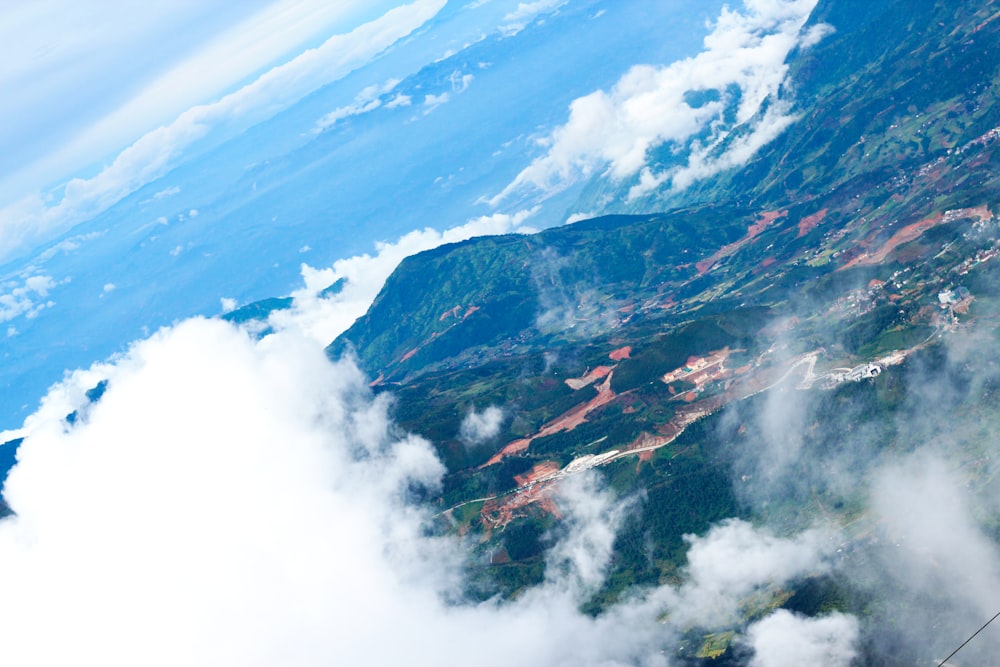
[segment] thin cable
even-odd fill
[[[942,667],[965,646],[989,625],[998,618],[1000,618],[1000,612],[999,612],[988,621],[964,642],[942,661],[938,665],[937,667]]]

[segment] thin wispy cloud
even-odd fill
[[[0,7],[0,38],[10,56],[0,67],[0,88],[6,89],[5,120],[0,139],[7,149],[0,159],[0,203],[5,204],[26,190],[56,183],[114,153],[143,134],[170,121],[191,106],[208,102],[331,34],[345,31],[391,8],[403,0],[324,2],[320,0],[250,0],[238,3],[178,1],[153,5],[116,0],[82,5],[64,0],[42,0],[30,3],[7,3]]]
[[[75,178],[66,183],[60,199],[52,204],[40,194],[31,195],[0,209],[0,258],[8,258],[92,217],[172,168],[193,144],[203,141],[217,142],[275,114],[319,87],[342,77],[365,63],[430,20],[444,7],[445,0],[418,0],[395,9],[346,33],[329,38],[322,45],[305,51],[284,64],[271,69],[247,85],[215,102],[192,107],[168,124],[146,134],[122,152],[107,166],[92,178]]]
[[[500,31],[504,35],[510,37],[520,33],[533,21],[541,15],[554,12],[568,3],[568,0],[535,0],[531,2],[522,2],[511,12],[504,16]]]
[[[399,83],[399,79],[392,79],[380,85],[374,85],[366,87],[357,95],[351,103],[337,108],[320,118],[315,125],[315,131],[320,132],[333,126],[338,122],[350,117],[360,115],[376,110],[385,104],[391,107],[400,106],[398,94],[386,102],[383,96],[391,92]]]

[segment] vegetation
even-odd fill
[[[946,440],[973,460],[1000,431],[991,401],[1000,389],[993,357],[955,364],[939,341],[964,326],[996,346],[1000,295],[1000,136],[988,133],[999,126],[1000,21],[988,2],[820,0],[810,22],[834,24],[838,31],[795,55],[789,64],[801,118],[746,165],[700,182],[682,194],[664,189],[640,200],[623,196],[634,183],[594,180],[577,210],[599,210],[593,202],[611,200],[621,213],[531,235],[479,238],[421,253],[402,262],[365,316],[327,348],[333,357],[352,347],[379,390],[395,394],[394,417],[401,427],[428,438],[448,468],[440,493],[430,500],[448,516],[447,528],[475,536],[472,597],[511,596],[545,578],[544,554],[560,524],[539,502],[514,506],[532,471],[584,467],[592,454],[611,460],[593,468],[613,490],[636,501],[617,537],[607,582],[584,606],[597,614],[631,586],[677,581],[683,575],[689,534],[701,534],[721,518],[742,517],[789,531],[808,527],[817,516],[851,526],[856,545],[870,538],[860,487],[872,461],[942,436],[924,415],[947,410],[957,424]],[[757,600],[745,609],[745,621],[778,605],[808,614],[840,610],[867,615],[890,627],[894,617],[864,590],[826,576],[806,578],[787,591]],[[459,436],[464,417],[491,405],[506,415],[495,436],[473,444]],[[732,630],[707,636],[692,630],[698,659],[731,659]],[[907,660],[866,643],[865,664],[895,664]],[[684,147],[664,146],[652,152],[662,167],[685,159]],[[253,320],[283,303],[269,301],[236,311]],[[985,467],[969,465],[969,485],[990,483]],[[931,396],[916,390],[930,376],[948,391]],[[719,90],[688,96],[693,107],[722,97]],[[776,444],[798,453],[786,466],[772,450]],[[528,440],[527,448],[499,457],[502,447]],[[499,505],[511,510],[501,521],[484,518]],[[778,409],[788,423],[776,430],[774,414]],[[877,377],[853,374],[876,365]],[[688,367],[667,384],[663,374]],[[863,558],[849,547],[842,558]]]

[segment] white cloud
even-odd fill
[[[9,148],[20,148],[26,159],[16,160],[17,169],[0,179],[0,201],[7,203],[15,192],[62,180],[81,169],[89,169],[133,139],[176,117],[183,110],[216,98],[308,46],[338,32],[345,32],[392,7],[401,0],[346,0],[332,4],[323,0],[249,0],[239,3],[179,1],[154,5],[117,0],[81,7],[67,0],[41,0],[13,9],[12,2],[0,6],[0,35],[11,56],[0,67],[0,87],[13,93],[4,99],[15,118],[9,123],[12,141],[0,141]]]
[[[859,636],[859,625],[857,619],[852,616],[836,613],[821,618],[809,618],[793,614],[786,610],[779,610],[766,618],[750,626],[747,631],[748,641],[755,651],[750,667],[799,667],[806,665],[813,667],[848,667],[857,654],[856,646]]]
[[[67,254],[75,251],[80,248],[83,243],[99,238],[104,235],[106,231],[100,232],[93,232],[77,235],[64,240],[43,251],[37,258],[39,262],[45,262],[51,259],[60,253]]]
[[[810,27],[801,38],[800,42],[801,48],[809,48],[816,45],[825,38],[835,33],[836,29],[832,26],[828,24],[818,24]]]
[[[743,521],[732,519],[713,527],[704,537],[686,536],[690,546],[688,553],[687,580],[677,591],[673,604],[672,620],[683,625],[693,625],[710,628],[725,627],[739,620],[741,602],[756,592],[773,589],[804,575],[825,572],[829,566],[826,560],[835,547],[834,534],[827,529],[811,529],[793,537],[780,537],[763,528],[759,529]]]
[[[162,330],[109,361],[74,373],[52,388],[18,434],[27,436],[3,493],[17,516],[0,521],[2,664],[157,665],[316,665],[337,664],[488,665],[665,665],[674,639],[693,624],[712,628],[736,621],[745,598],[826,569],[832,534],[818,528],[784,538],[737,520],[725,521],[702,536],[692,536],[682,584],[633,593],[595,618],[579,608],[601,586],[608,568],[617,529],[634,505],[617,501],[588,474],[567,479],[557,498],[565,531],[547,555],[545,580],[512,601],[460,602],[460,572],[469,547],[457,538],[428,537],[429,513],[406,502],[411,486],[436,486],[444,470],[426,441],[399,433],[388,420],[389,396],[373,397],[360,371],[348,360],[330,364],[322,348],[367,308],[389,274],[407,254],[481,234],[523,230],[532,210],[512,216],[497,214],[442,232],[424,230],[378,246],[378,254],[342,260],[326,271],[303,267],[306,286],[295,295],[294,308],[271,315],[276,333],[259,339],[221,320],[192,319]],[[802,656],[834,656],[836,648],[851,647],[849,627],[838,617],[808,621],[792,617],[801,636],[793,648]],[[789,620],[781,612],[750,627],[748,639],[762,662]],[[493,406],[477,414],[476,436],[493,432],[503,415]],[[348,280],[340,294],[320,299],[318,292],[340,277]],[[103,379],[109,383],[101,401],[90,405],[85,393]],[[51,290],[52,279],[37,278],[32,289]],[[65,414],[78,413],[76,425],[66,426]]]
[[[316,132],[324,130],[334,125],[339,121],[349,117],[364,114],[383,106],[382,96],[392,91],[399,83],[399,79],[391,79],[383,84],[368,86],[356,95],[352,103],[335,109],[318,120],[315,127]],[[395,102],[396,98],[390,101]]]
[[[429,94],[425,96],[423,104],[425,108],[424,114],[428,114],[439,106],[450,101],[451,95],[448,91],[440,94]]]
[[[181,192],[181,188],[177,186],[173,186],[157,192],[153,196],[152,200],[159,200],[164,198],[173,196]]]
[[[171,123],[149,132],[123,151],[95,177],[73,179],[66,184],[61,199],[52,205],[40,195],[31,195],[0,209],[0,258],[7,258],[105,210],[126,195],[167,172],[191,145],[211,135],[215,142],[272,116],[317,88],[340,78],[369,61],[397,41],[408,35],[434,17],[445,4],[445,0],[416,0],[410,4],[392,9],[381,17],[358,27],[348,33],[331,37],[318,47],[307,50],[289,61],[268,71],[249,84],[215,102],[191,107]]]
[[[221,309],[223,313],[227,313],[232,311],[236,309],[238,304],[235,299],[231,298],[221,297],[220,302]]]
[[[456,69],[449,77],[449,81],[453,92],[457,93],[461,93],[468,89],[475,77],[473,74],[468,74]]]
[[[3,492],[16,516],[0,521],[0,584],[2,588],[0,662],[25,667],[56,665],[270,665],[389,664],[430,665],[665,665],[661,651],[673,633],[658,622],[658,606],[643,599],[627,602],[594,619],[578,607],[603,579],[618,523],[627,510],[586,476],[571,481],[558,501],[569,530],[549,555],[546,580],[511,602],[462,603],[457,595],[466,547],[459,539],[427,536],[428,513],[405,501],[411,486],[435,486],[444,470],[425,440],[394,434],[387,417],[388,400],[371,396],[359,371],[348,362],[329,363],[320,345],[288,331],[258,341],[221,320],[193,319],[156,333],[110,363],[75,373],[53,388],[25,426],[26,437]],[[101,378],[109,382],[100,402],[85,407],[85,391]],[[79,409],[76,425],[68,428],[62,416]]]
[[[470,445],[477,445],[485,442],[497,436],[506,416],[502,408],[495,406],[490,406],[481,411],[470,409],[460,426],[459,439]]]
[[[113,291],[116,289],[116,285],[113,283],[106,283],[103,287],[103,291],[104,293],[108,293]]]
[[[569,215],[566,220],[564,224],[571,224],[582,221],[591,219],[597,216],[592,212],[578,212]]]
[[[399,93],[393,99],[386,103],[386,108],[390,109],[409,106],[412,104],[412,99],[410,96]]]
[[[949,644],[942,642],[943,630],[929,637],[926,628],[945,626],[955,639],[996,613],[996,602],[1000,592],[1000,551],[989,527],[981,525],[978,515],[984,510],[977,506],[965,459],[959,464],[949,464],[944,455],[926,448],[884,467],[875,474],[872,486],[871,509],[888,547],[879,553],[883,579],[870,583],[882,598],[891,600],[901,611],[901,630],[914,646],[936,645],[938,650]],[[978,651],[996,654],[996,637],[985,637],[964,650],[969,660]],[[931,392],[941,389],[940,377],[928,382]]]
[[[725,8],[704,42],[704,50],[696,56],[665,66],[638,65],[630,69],[609,92],[598,91],[571,102],[569,121],[541,141],[547,151],[528,166],[489,203],[494,205],[518,193],[538,191],[547,197],[581,179],[601,171],[618,180],[640,175],[640,182],[630,195],[637,196],[668,183],[680,190],[696,180],[744,162],[795,119],[787,103],[775,98],[787,75],[786,55],[804,39],[812,44],[823,35],[811,30],[804,38],[800,33],[817,0],[745,0],[742,12]],[[704,131],[711,137],[706,141],[692,141],[689,164],[660,173],[652,171],[647,162],[650,149],[668,143],[682,146]],[[773,101],[751,130],[718,155],[715,151],[736,125],[752,121],[769,97]],[[724,114],[731,105],[736,103],[735,124],[726,122]],[[691,103],[690,94],[702,94],[705,98]],[[739,89],[739,99],[732,97],[733,88]]]
[[[463,225],[440,232],[429,228],[408,233],[393,243],[377,242],[375,256],[366,254],[336,261],[331,268],[318,269],[302,264],[304,287],[292,294],[294,300],[292,308],[272,313],[269,319],[273,326],[280,328],[296,328],[309,337],[323,344],[328,344],[364,314],[391,273],[405,257],[448,243],[452,243],[483,235],[535,231],[524,224],[538,209],[533,209],[510,215],[500,213],[471,220]],[[338,294],[324,298],[319,295],[321,291],[341,279],[345,280],[345,286]]]
[[[36,316],[43,310],[55,304],[47,299],[50,291],[60,284],[50,276],[41,274],[36,274],[19,281],[8,282],[0,286],[0,322],[7,322],[23,316],[30,319]]]
[[[554,12],[563,6],[567,4],[568,0],[536,0],[528,3],[523,2],[519,3],[516,9],[503,17],[504,24],[499,27],[501,34],[510,37],[519,33],[541,14]]]

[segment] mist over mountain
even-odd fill
[[[290,87],[267,118],[223,120],[226,128],[85,220],[72,221],[9,263],[0,312],[9,323],[6,378],[5,411],[19,419],[1,439],[0,662],[19,665],[102,664],[750,665],[938,665],[996,613],[1000,579],[1000,506],[997,502],[1000,268],[1000,13],[991,1],[746,0],[737,7],[571,1],[388,4],[286,71],[325,71],[352,34],[373,53],[313,89]],[[963,647],[947,664],[988,664],[1000,647],[992,625]],[[99,292],[100,310],[73,294],[78,284]],[[103,258],[116,274],[78,274]],[[278,68],[233,95],[282,79]],[[103,307],[127,291],[120,318]],[[52,382],[36,409],[28,396]],[[164,271],[162,249],[180,263]],[[52,332],[72,322],[72,339]]]

